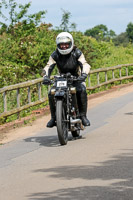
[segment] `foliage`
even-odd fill
[[[87,36],[90,36],[96,38],[98,40],[107,40],[109,37],[110,39],[117,35],[115,33],[113,30],[108,30],[107,26],[102,24],[101,24],[99,25],[98,25],[94,27],[91,29],[86,30],[84,34]]]
[[[19,24],[15,25],[15,29],[16,35],[14,36],[9,33],[5,33],[0,36],[0,74],[1,72],[0,81],[0,87],[7,85],[13,84],[27,80],[36,78],[40,78],[42,70],[46,64],[50,55],[56,48],[55,39],[58,31],[49,30],[50,25],[42,24],[38,27],[32,33],[27,30],[23,33],[23,24]],[[111,66],[124,63],[128,63],[133,62],[132,54],[133,52],[133,48],[130,44],[126,47],[117,46],[116,48],[112,42],[97,41],[96,39],[86,36],[80,32],[71,32],[74,38],[75,44],[84,54],[87,61],[92,67],[92,69],[107,66]]]
[[[31,5],[31,2],[28,3],[24,5],[20,4],[17,4],[15,0],[11,0],[5,1],[7,0],[2,0],[2,2],[0,4],[0,17],[2,17],[4,21],[5,22],[0,22],[1,27],[0,34],[4,33],[6,31],[12,34],[14,34],[14,27],[15,25],[20,23],[20,22],[25,25],[25,27],[24,25],[25,30],[30,29],[34,27],[34,28],[40,24],[42,19],[45,18],[46,11],[40,11],[37,13],[30,15],[27,14],[29,9]],[[9,16],[5,15],[7,16],[4,15],[3,10],[7,10]],[[18,13],[17,11],[18,9]]]
[[[62,9],[63,13],[61,21],[60,27],[55,27],[58,29],[56,30],[64,31],[68,31],[69,32],[71,30],[75,31],[76,29],[76,24],[75,23],[71,23],[70,25],[70,20],[69,22],[71,15],[72,14],[68,11],[64,11],[66,10]]]
[[[119,46],[113,46],[115,45],[110,46],[110,54],[106,55],[103,60],[102,65],[102,67],[108,67],[117,65],[122,64],[124,64],[133,63],[133,56],[132,58],[133,50],[133,46],[129,43],[127,47]]]
[[[29,30],[25,31],[23,35],[22,36],[23,28],[24,28],[22,24],[19,24],[15,26],[15,37],[10,34],[3,34],[0,38],[0,53],[1,57],[0,62],[5,61],[12,62],[17,64],[26,65],[30,66],[31,72],[31,73],[35,74],[40,73],[40,72],[46,63],[50,54],[55,48],[55,43],[54,38],[55,40],[54,32],[50,31],[48,31],[48,26],[50,25],[41,24],[34,32],[30,33],[29,34]]]
[[[121,46],[119,45],[123,46],[122,45],[126,47],[126,45],[127,47],[129,43],[129,39],[128,36],[126,32],[125,32],[123,33],[122,33],[118,35],[114,38],[113,38],[112,42],[113,41],[116,46]]]
[[[0,66],[0,88],[6,86],[13,84],[14,84],[26,81],[33,78],[32,74],[31,76],[30,73],[30,67],[26,65],[22,65],[18,64],[5,61],[6,62],[1,63]],[[28,77],[27,75],[28,73]]]
[[[127,26],[126,32],[128,37],[131,42],[133,42],[133,23],[131,21]]]

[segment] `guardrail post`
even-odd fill
[[[97,85],[99,85],[99,72],[97,72]]]
[[[105,81],[106,83],[108,79],[107,76],[107,71],[105,71]],[[107,85],[105,86],[106,88],[107,90]]]
[[[38,83],[38,97],[40,101],[41,98],[41,83]]]
[[[105,81],[106,83],[108,79],[107,76],[107,71],[105,71]]]
[[[88,87],[92,87],[91,86],[90,74],[88,76]]]
[[[128,67],[126,67],[126,76],[128,76]]]
[[[28,88],[28,102],[30,105],[31,101],[31,94],[30,85]]]
[[[4,112],[8,111],[7,110],[7,99],[6,92],[4,92],[3,95],[4,107]]]
[[[17,106],[19,109],[20,105],[20,92],[18,87],[17,92]]]
[[[115,79],[114,72],[114,68],[112,71],[112,78]]]
[[[121,78],[122,74],[121,76],[121,67],[119,70],[119,77]],[[122,82],[120,79],[120,85]]]
[[[18,87],[17,92],[17,108],[20,108],[20,89]],[[18,112],[17,114],[18,116],[18,120],[20,117],[20,112]]]
[[[119,76],[121,79],[121,67],[119,70]]]

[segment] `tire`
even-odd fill
[[[77,131],[71,131],[73,137],[76,138],[80,136],[80,130],[75,130]]]
[[[65,110],[66,112],[65,106],[63,100],[57,100],[56,105],[56,122],[57,126],[58,138],[61,145],[66,145],[68,140],[68,132],[66,118],[67,120],[66,115],[66,114]]]

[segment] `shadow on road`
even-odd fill
[[[51,192],[46,192],[34,193],[29,196],[30,199],[35,200],[45,200],[43,199],[52,200],[79,200],[83,199],[96,200],[133,200],[133,150],[124,150],[128,153],[121,154],[107,161],[99,163],[93,166],[89,165],[82,166],[60,166],[56,168],[40,169],[34,171],[34,173],[41,173],[45,173],[49,174],[49,176],[58,180],[58,182],[62,180],[69,180],[71,187],[67,188],[62,188],[58,190],[54,190]],[[77,180],[77,186],[79,181],[86,180],[83,187],[73,187],[70,180]]]
[[[55,191],[52,193],[41,193],[33,194],[31,198],[29,199],[34,200],[132,200],[133,191],[130,189],[126,189],[122,191],[118,191],[121,190],[119,187],[115,187],[115,186],[112,188],[107,186],[107,187],[90,186],[85,186],[83,187],[71,188],[63,189]]]
[[[40,146],[52,147],[56,147],[61,146],[58,139],[58,136],[40,136],[36,137],[30,137],[23,140],[26,142],[34,142],[39,143]],[[69,136],[68,141],[68,142],[73,141],[77,140],[75,139],[71,136]],[[85,139],[85,138],[81,136],[82,137],[77,138],[80,139]]]
[[[38,145],[49,147],[56,147],[60,145],[57,137],[55,136],[40,136],[36,137],[30,137],[23,140],[26,142],[35,142],[40,144]]]
[[[128,112],[130,113],[124,113],[127,115],[133,115],[133,112]]]

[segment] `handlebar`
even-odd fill
[[[70,74],[72,73],[69,73],[65,74],[61,74],[53,77],[55,78],[62,77],[63,78],[67,78],[68,80],[71,79],[74,81],[77,81],[77,77],[72,75]]]
[[[71,75],[71,73],[67,72],[69,73],[64,74],[56,75],[47,83],[47,85],[51,85],[54,84],[55,80],[57,80],[60,76],[62,78],[66,78],[67,80],[71,82],[71,81],[74,82],[76,81],[81,82],[79,81],[78,81],[78,77]],[[54,80],[53,81],[53,79],[54,79]]]

